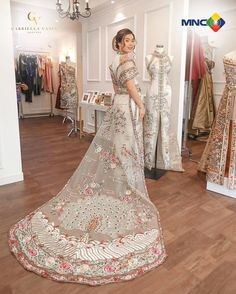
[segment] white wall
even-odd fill
[[[180,144],[182,129],[182,122],[185,62],[185,46],[186,38],[184,30],[181,26],[181,18],[186,17],[188,0],[151,0],[147,1],[143,0],[130,0],[128,1],[122,0],[115,4],[109,4],[93,14],[83,26],[83,46],[84,82],[83,87],[84,91],[88,90],[113,91],[108,69],[114,54],[112,51],[111,44],[112,39],[118,30],[125,27],[129,28],[135,32],[137,41],[136,52],[136,61],[140,74],[140,85],[142,89],[142,93],[145,94],[148,83],[148,78],[144,61],[146,55],[152,53],[156,44],[164,44],[168,53],[174,57],[173,65],[170,76],[173,94],[172,97],[172,122],[178,135],[178,139]],[[89,116],[89,125],[93,124],[92,112]]]
[[[11,26],[10,4],[9,0],[0,1],[0,9],[1,13],[0,24],[1,28],[0,33],[1,47],[0,62],[1,66],[0,75],[0,86],[1,90],[0,101],[0,171],[0,185],[6,184],[23,180],[23,175],[22,171],[20,147],[19,130],[17,114],[16,91],[15,83],[14,64],[13,48]]]

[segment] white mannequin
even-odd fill
[[[226,54],[225,55],[224,57],[231,59],[236,60],[236,50],[232,51]]]
[[[66,58],[66,64],[71,66],[75,68],[76,67],[76,63],[72,62],[70,58],[70,56],[66,56],[65,60]]]
[[[146,67],[148,67],[149,63],[150,65],[151,59],[154,57],[152,56],[156,54],[154,53],[161,54],[165,52],[165,50],[164,45],[159,45],[157,44],[153,53],[153,54],[148,55],[145,57]],[[173,60],[173,56],[169,56],[171,62],[171,64]]]

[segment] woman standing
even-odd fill
[[[142,132],[142,122],[145,112],[143,104],[140,98],[140,90],[135,80],[138,73],[134,60],[130,57],[135,47],[135,36],[129,29],[123,29],[117,33],[113,41],[113,47],[118,53],[110,67],[115,93],[112,107],[107,111],[103,122],[82,161],[77,169],[66,185],[57,196],[24,218],[11,228],[9,242],[11,250],[26,269],[33,271],[40,275],[59,281],[83,283],[94,285],[129,280],[154,268],[161,264],[166,256],[160,224],[158,211],[149,198],[145,183],[144,172]]]

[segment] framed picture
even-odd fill
[[[86,92],[84,93],[83,94],[81,102],[85,102],[88,103],[89,98],[90,94]]]
[[[92,99],[93,101],[94,92],[96,92],[92,90],[88,90],[87,93],[89,93],[89,96],[88,103],[91,103]]]
[[[99,92],[98,91],[94,91],[93,94],[92,98],[90,99],[90,103],[95,103],[95,102],[99,95]]]
[[[112,100],[113,94],[110,92],[106,92],[103,98],[104,104],[106,106],[111,106],[112,104]]]

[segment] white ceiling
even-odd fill
[[[38,6],[48,8],[55,9],[55,6],[56,0],[11,0],[11,2],[16,2],[21,3]],[[90,5],[91,9],[96,8],[101,5],[106,3],[110,3],[112,1],[104,0],[89,0],[89,7]],[[62,4],[67,3],[68,3],[68,0],[61,0]],[[83,4],[84,4],[85,0],[81,0],[80,3]]]

